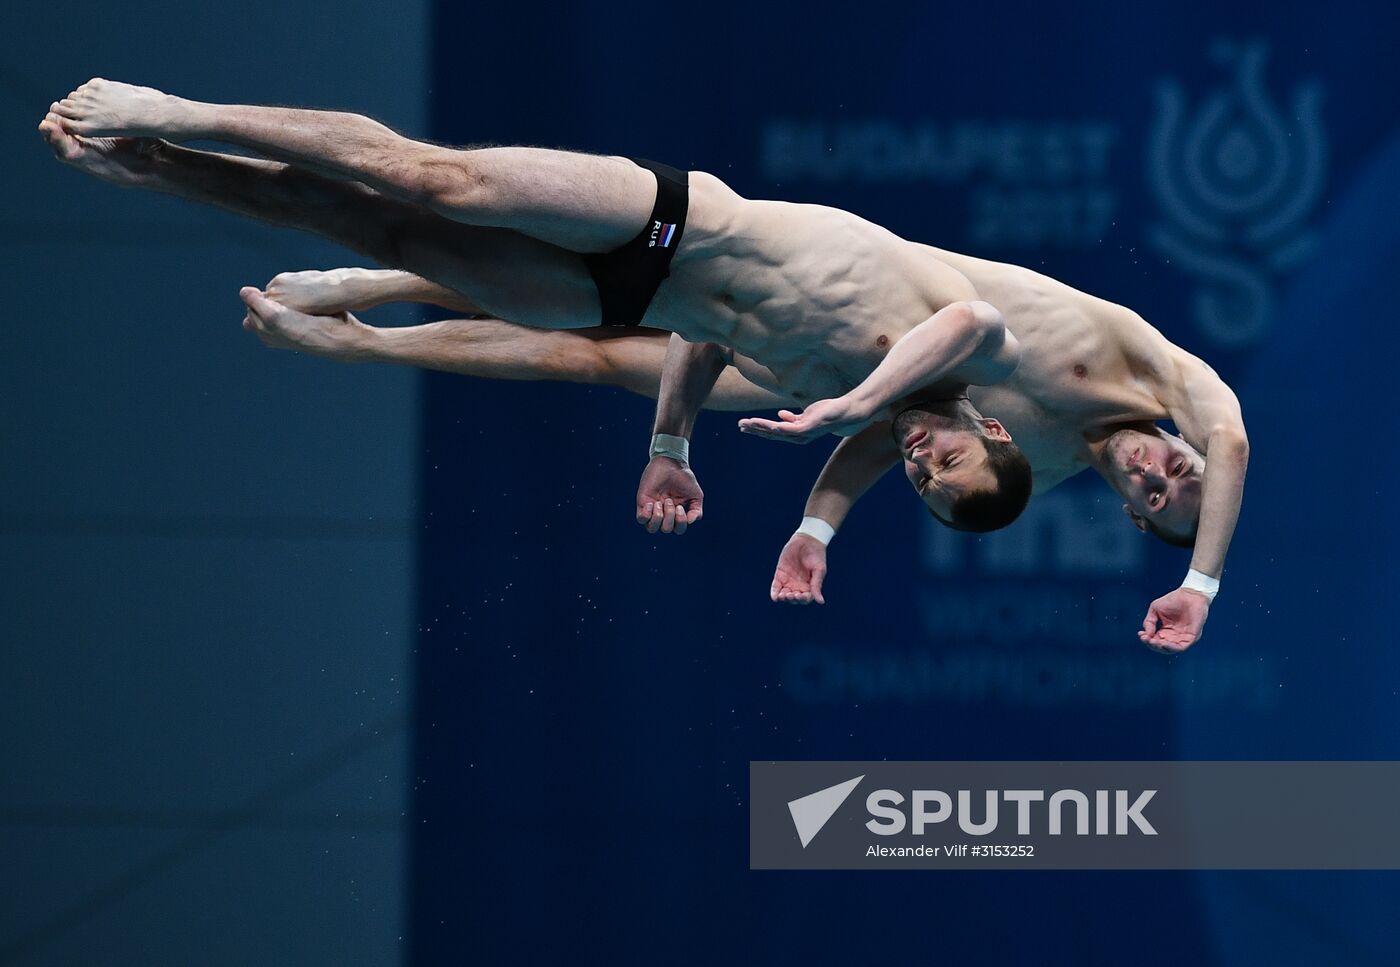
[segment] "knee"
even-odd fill
[[[619,385],[619,370],[603,346],[581,333],[569,332],[552,333],[556,344],[549,356],[549,364],[553,369],[552,378],[570,382],[598,385]]]
[[[586,364],[587,382],[619,387],[640,395],[654,399],[658,397],[664,357],[669,336],[663,333],[659,339],[638,335],[616,335],[605,330],[585,330],[590,335],[583,340],[587,343],[588,359]]]
[[[456,216],[492,210],[499,195],[498,184],[481,163],[473,157],[474,152],[433,147],[417,157],[399,179],[412,202],[431,210]]]
[[[389,267],[411,271],[421,275],[430,275],[445,263],[460,264],[472,254],[467,240],[462,239],[458,230],[465,231],[465,227],[424,211],[421,207],[383,197],[374,218],[364,219],[358,227],[361,237],[360,249]]]
[[[357,222],[352,229],[356,243],[353,247],[387,267],[398,269],[407,269],[406,251],[411,243],[413,232],[410,220],[394,212],[383,212],[381,217],[367,219]]]

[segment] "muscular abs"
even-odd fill
[[[819,206],[742,199],[708,176],[692,175],[692,209],[686,239],[654,304],[657,322],[691,342],[715,342],[734,351],[734,366],[752,382],[800,403],[843,395],[867,377],[898,339],[950,302],[977,297],[970,283],[958,272],[887,231],[846,212]]]

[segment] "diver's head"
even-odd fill
[[[1004,427],[996,419],[982,418],[966,399],[920,403],[900,412],[893,422],[893,436],[903,452],[905,474],[935,518],[954,529],[975,532],[993,531],[1011,524],[1025,508],[1031,493],[1031,469],[1029,463]]]
[[[1158,427],[1149,429],[1121,429],[1111,435],[1100,452],[1099,469],[1106,480],[1125,501],[1124,510],[1140,530],[1154,535],[1171,545],[1193,548],[1198,526],[1205,458],[1179,437],[1169,435]]]

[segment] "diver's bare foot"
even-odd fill
[[[243,322],[244,328],[254,332],[263,343],[273,348],[296,350],[344,362],[364,361],[370,357],[367,339],[374,331],[347,312],[334,315],[310,315],[272,301],[255,287],[244,287],[239,293],[248,310]]]
[[[354,269],[336,269],[328,271],[311,270],[280,273],[268,282],[262,291],[268,299],[289,308],[313,315],[326,316],[372,308],[373,300],[362,283],[367,275],[366,270]]]
[[[140,185],[148,174],[155,154],[162,142],[152,139],[112,138],[92,138],[77,136],[64,130],[62,119],[50,112],[37,128],[58,159],[86,173],[103,180],[124,186]]]
[[[50,111],[60,116],[67,131],[84,136],[166,137],[176,139],[193,135],[189,123],[192,119],[191,103],[151,88],[94,78],[51,105]]]

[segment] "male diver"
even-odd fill
[[[683,453],[690,422],[721,370],[731,365],[752,382],[809,410],[745,426],[767,435],[806,440],[814,431],[859,432],[840,446],[812,497],[835,523],[895,447],[875,444],[886,419],[900,432],[907,474],[932,512],[951,526],[983,531],[1014,521],[1033,487],[1043,489],[1100,460],[1138,526],[1195,549],[1186,585],[1155,601],[1144,623],[1143,640],[1160,647],[1187,647],[1200,633],[1238,513],[1248,449],[1236,401],[1208,366],[1173,346],[1133,313],[1022,268],[977,260],[906,241],[856,216],[821,206],[743,199],[712,175],[622,159],[529,148],[452,149],[406,139],[368,118],[331,112],[205,104],[99,78],[54,104],[40,128],[61,158],[109,180],[166,191],[323,234],[451,290],[482,314],[542,329],[648,325],[673,332],[661,380],[653,455],[638,492],[638,518],[651,529],[680,530],[699,519],[702,496]],[[274,162],[193,151],[154,139],[223,141],[251,148]],[[1192,448],[1173,443],[1150,422],[1174,419]],[[244,290],[252,313],[278,312],[257,291]]]

